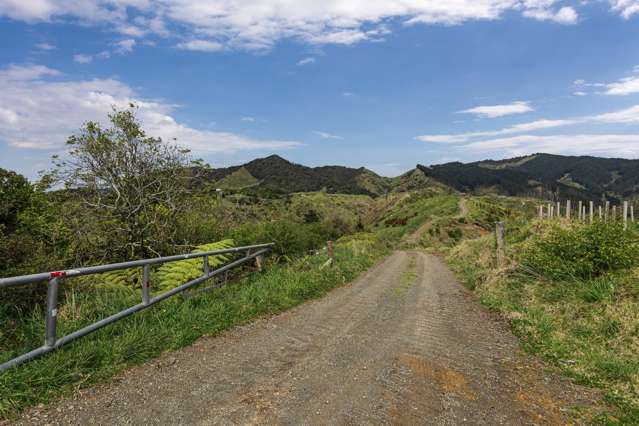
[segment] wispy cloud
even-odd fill
[[[630,125],[639,124],[639,104],[628,108],[600,114],[559,120],[540,120],[520,124],[497,130],[435,135],[426,135],[414,137],[417,140],[428,143],[449,144],[460,148],[502,155],[521,155],[537,152],[543,152],[573,154],[581,154],[588,153],[594,155],[635,156],[639,155],[639,135],[618,133],[610,134],[583,134],[539,135],[533,133],[539,131],[586,124],[592,125],[605,124],[611,124]],[[515,135],[507,137],[500,136]]]
[[[573,134],[571,135],[553,135],[549,136],[523,135],[506,138],[488,140],[476,142],[466,145],[464,149],[482,152],[494,152],[504,156],[519,156],[539,152],[574,155],[591,155],[629,157],[639,157],[639,134]]]
[[[479,106],[465,110],[459,111],[459,113],[463,113],[472,114],[484,118],[496,118],[515,114],[519,114],[534,111],[529,102],[522,101],[518,101],[510,104],[483,106]]]
[[[56,48],[56,46],[52,44],[45,42],[41,42],[43,43],[39,43],[35,44],[35,47],[41,50],[47,50],[45,51],[55,50]]]
[[[321,131],[315,131],[312,133],[314,133],[324,139],[329,139],[342,140],[345,138],[344,137],[337,135],[332,134],[327,132]]]
[[[257,120],[253,117],[249,116],[243,116],[245,117],[241,117],[241,121],[246,122],[254,122]]]
[[[13,147],[31,149],[59,150],[64,147],[67,137],[74,133],[87,120],[103,121],[113,106],[126,109],[131,101],[139,105],[139,116],[147,133],[169,140],[176,138],[179,144],[199,153],[231,153],[241,151],[258,151],[298,147],[299,142],[267,139],[261,140],[229,132],[213,131],[191,127],[177,121],[173,116],[176,106],[157,100],[145,99],[129,86],[116,79],[69,80],[56,78],[62,75],[59,71],[39,65],[14,66],[0,69],[0,139]]]
[[[195,51],[206,52],[214,52],[218,51],[223,50],[224,46],[220,43],[214,41],[206,40],[191,40],[184,42],[179,43],[175,46],[179,49]]]
[[[92,62],[93,58],[91,55],[83,54],[76,54],[74,55],[73,56],[73,61],[80,64],[88,64]]]
[[[607,84],[605,94],[610,95],[624,96],[636,93],[639,93],[639,76],[634,76],[625,78],[613,83]]]
[[[456,134],[432,135],[424,135],[415,137],[415,139],[423,142],[442,143],[449,143],[456,144],[468,142],[475,139],[528,132],[559,127],[566,126],[578,123],[578,120],[551,120],[544,119],[531,122],[518,124],[513,126],[493,131],[471,132]]]
[[[132,39],[125,39],[119,41],[115,43],[116,49],[115,48],[116,53],[123,54],[129,53],[133,51],[134,46],[137,44],[136,40]]]
[[[313,57],[307,57],[298,61],[297,64],[298,66],[302,66],[314,63],[316,62],[316,59]]]

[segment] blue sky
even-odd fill
[[[140,107],[139,116],[150,135],[174,138],[214,166],[224,166],[275,153],[302,164],[365,166],[385,175],[396,175],[417,165],[507,157],[537,152],[639,158],[639,0],[562,1],[558,0],[366,0],[285,1],[107,0],[79,2],[68,0],[0,0],[0,167],[14,169],[35,179],[38,170],[47,169],[52,154],[64,154],[64,141],[87,120],[104,120],[112,105],[122,107],[135,100]]]

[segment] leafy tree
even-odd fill
[[[171,142],[166,142],[159,138],[147,136],[136,116],[137,107],[132,103],[127,110],[114,110],[109,116],[111,127],[103,128],[98,122],[86,122],[79,133],[70,137],[67,142],[70,149],[66,160],[56,158],[56,168],[53,175],[65,183],[67,189],[78,194],[85,206],[102,227],[103,233],[97,242],[112,255],[117,252],[123,257],[146,257],[169,249],[176,230],[175,217],[183,208],[193,171],[201,168],[201,163],[192,160],[188,151]]]
[[[14,172],[0,168],[0,231],[4,227],[6,232],[11,233],[17,225],[19,213],[28,207],[33,191],[32,187],[28,180],[23,176]]]

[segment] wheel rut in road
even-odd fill
[[[543,370],[537,362],[520,354],[518,342],[506,326],[481,307],[437,257],[417,251],[397,251],[352,283],[333,291],[321,299],[312,301],[277,316],[236,328],[220,336],[203,338],[184,350],[165,354],[157,360],[128,370],[110,383],[85,390],[45,408],[29,410],[19,424],[182,424],[186,425],[277,424],[295,425],[338,424],[425,424],[429,425],[566,424],[565,411],[576,405],[588,405],[593,398],[591,394]]]

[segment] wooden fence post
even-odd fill
[[[262,255],[255,257],[255,265],[258,272],[260,272],[262,271],[263,257]]]
[[[539,212],[539,219],[543,219],[544,215],[543,209],[543,205],[540,205],[538,210]]]
[[[601,221],[603,218],[602,207],[600,204],[598,207],[599,220]]]
[[[571,212],[571,202],[572,201],[568,200],[566,202],[566,219],[570,220]]]
[[[628,206],[628,201],[624,201],[623,204],[623,218],[624,230],[627,230],[628,226],[628,210],[629,204]]]
[[[581,221],[583,219],[582,214],[582,201],[579,201],[578,204],[578,220]]]
[[[335,261],[334,254],[334,250],[333,241],[328,241],[327,244],[327,249],[328,257],[330,262],[330,266],[332,267]]]
[[[604,220],[605,221],[607,222],[609,217],[610,203],[611,202],[607,201],[605,203]]]
[[[630,206],[630,212],[631,222],[633,223],[635,222],[634,213],[634,206],[632,203]]]
[[[613,222],[617,220],[617,212],[616,205],[613,205],[612,207],[612,211],[611,215],[612,219]]]
[[[560,207],[560,203],[558,200],[556,203],[556,214],[557,218],[561,218]]]
[[[496,239],[497,259],[497,263],[498,267],[503,266],[504,262],[505,254],[504,249],[505,251],[504,234],[504,222],[496,222],[495,233],[496,231]]]
[[[551,203],[548,203],[547,206],[547,212],[548,218],[552,218],[552,208]]]
[[[589,204],[589,222],[592,224],[594,220],[594,205],[593,201],[590,201]]]

